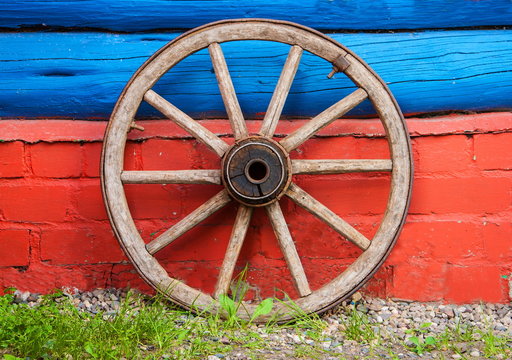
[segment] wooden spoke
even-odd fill
[[[218,298],[220,294],[227,294],[232,278],[234,269],[245,237],[248,229],[251,217],[253,212],[253,208],[240,204],[235,221],[227,249],[215,288],[214,297]]]
[[[231,199],[226,190],[222,190],[217,194],[169,229],[146,245],[146,248],[149,253],[153,255],[160,250],[171,243],[180,236],[220,209],[230,202]]]
[[[274,202],[266,207],[267,212],[275,234],[286,261],[296,287],[302,297],[309,295],[311,292],[303,267],[287,225],[281,209],[278,202]]]
[[[303,174],[337,174],[342,173],[363,172],[386,171],[392,171],[392,161],[387,159],[348,159],[346,160],[292,160],[292,171],[294,175]]]
[[[148,90],[144,96],[144,100],[154,107],[166,116],[191,134],[198,140],[202,142],[220,156],[221,156],[226,152],[229,147],[229,145],[207,129],[183,112],[152,90]]]
[[[272,137],[274,133],[291,86],[300,62],[303,50],[301,47],[296,45],[291,47],[286,61],[270,102],[261,127],[260,134],[264,136]]]
[[[289,152],[299,146],[305,141],[315,134],[320,130],[352,109],[366,99],[368,95],[364,89],[360,88],[328,108],[305,124],[305,125],[293,132],[282,140],[280,144]]]
[[[235,91],[230,75],[221,47],[218,43],[213,43],[208,46],[211,59],[221,94],[233,131],[236,140],[243,138],[248,136],[247,128]]]
[[[175,170],[173,171],[123,171],[121,174],[121,181],[125,184],[221,184],[221,170]]]
[[[292,183],[285,194],[299,205],[323,221],[332,228],[364,251],[369,247],[371,243],[368,239],[349,224],[306,192],[296,185]]]

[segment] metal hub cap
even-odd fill
[[[270,139],[262,137],[249,137],[238,142],[230,148],[223,160],[222,173],[222,179],[224,184],[231,195],[241,203],[251,206],[261,206],[266,205],[280,198],[290,181],[291,176],[290,167],[290,161],[285,150],[276,142]]]

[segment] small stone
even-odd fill
[[[459,354],[453,354],[451,357],[454,359],[460,359],[463,357]]]
[[[40,295],[41,294],[30,294],[27,299],[27,301],[31,302],[35,302],[39,299]]]
[[[495,325],[494,328],[497,331],[506,331],[507,329],[507,327],[499,323]]]
[[[475,357],[479,357],[480,355],[480,354],[479,350],[475,349],[470,352],[470,356]]]
[[[373,311],[377,311],[375,312],[381,311],[382,307],[382,305],[378,303],[374,302],[373,302],[369,304],[368,305],[368,309],[369,309]]]
[[[383,320],[387,320],[393,315],[389,312],[382,312],[380,315],[380,316]]]
[[[326,350],[330,348],[332,342],[330,341],[324,341],[321,343],[321,347]]]
[[[476,341],[481,340],[482,338],[482,337],[481,333],[477,332],[473,332],[475,333],[472,333],[472,339]]]
[[[352,295],[352,301],[355,302],[359,302],[362,298],[362,296],[360,292],[357,292]]]
[[[446,307],[442,309],[442,312],[449,318],[453,318],[455,315],[453,309],[450,307]]]
[[[365,305],[361,304],[358,304],[356,308],[359,312],[366,313],[364,314],[368,313],[369,309]]]

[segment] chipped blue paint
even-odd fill
[[[189,29],[213,21],[231,18],[268,18],[292,21],[319,29],[330,30],[349,29],[364,30],[446,28],[476,26],[512,25],[512,2],[508,0],[473,1],[465,0],[381,0],[283,0],[279,1],[269,0],[197,0],[193,1],[179,0],[146,0],[142,1],[124,0],[76,0],[72,1],[28,0],[5,0],[0,2],[0,27],[17,28],[28,26],[73,27],[88,27],[130,32],[160,29]]]

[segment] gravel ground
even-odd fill
[[[321,316],[325,327],[320,332],[321,338],[314,338],[302,327],[277,327],[269,332],[265,326],[251,325],[250,330],[256,332],[265,339],[266,347],[252,352],[257,358],[270,359],[313,358],[312,348],[316,351],[314,358],[327,359],[476,359],[512,359],[512,304],[480,304],[450,305],[435,303],[424,303],[372,298],[363,298],[357,292],[350,302],[345,302],[338,307]],[[62,297],[54,299],[58,302],[69,297],[77,308],[94,314],[100,312],[107,316],[115,315],[126,295],[126,291],[118,289],[99,289],[89,292],[82,292],[64,289]],[[42,301],[38,294],[15,291],[15,302],[28,303],[31,307]],[[207,357],[208,360],[248,359],[243,347],[228,354],[213,354]],[[506,340],[500,351],[485,357],[486,348],[492,340],[487,333]],[[428,336],[434,338],[438,345],[430,349],[424,344]],[[422,347],[418,348],[411,339],[412,336],[417,336]],[[444,333],[447,340],[444,345],[440,345]],[[217,339],[224,343],[232,341],[228,339]],[[451,334],[447,339],[446,334]]]

